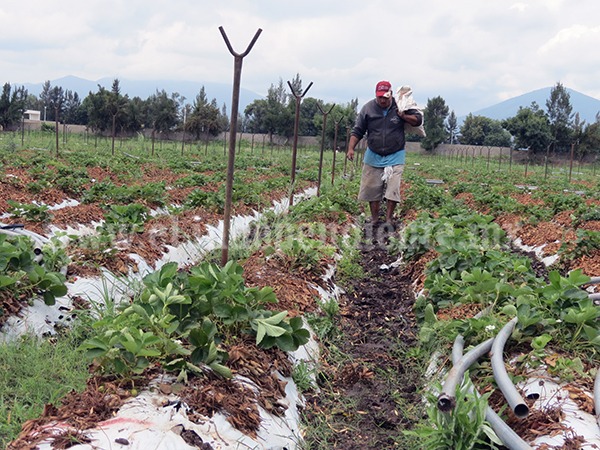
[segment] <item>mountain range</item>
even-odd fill
[[[126,94],[131,98],[138,96],[143,99],[147,98],[158,90],[163,90],[169,94],[176,92],[183,96],[189,104],[193,102],[203,86],[209,102],[215,99],[219,107],[226,106],[228,114],[231,110],[232,90],[232,83],[227,83],[162,80],[137,80],[119,79],[122,94]],[[545,87],[512,98],[488,107],[472,112],[472,114],[488,117],[495,120],[500,120],[515,116],[518,111],[519,107],[529,107],[535,101],[541,109],[546,109],[546,102],[550,97],[550,93],[553,87]],[[81,99],[85,98],[90,92],[97,92],[99,85],[110,90],[114,79],[108,77],[94,81],[72,76],[68,76],[50,81],[52,86],[59,86],[66,90],[76,91]],[[596,116],[600,111],[600,100],[566,87],[574,113],[579,113],[580,119],[589,124],[596,122]],[[261,95],[248,89],[240,88],[239,112],[243,112],[247,105],[258,99],[265,98]],[[43,83],[23,83],[29,93],[38,96],[42,91]],[[460,125],[466,116],[457,117]]]
[[[472,114],[487,117],[496,120],[502,120],[516,115],[520,107],[530,107],[532,102],[536,102],[541,109],[546,110],[546,102],[550,97],[551,91],[554,87],[547,87],[532,91],[485,108],[472,112]],[[596,122],[596,115],[600,113],[600,100],[569,88],[565,88],[569,96],[573,114],[579,113],[580,120],[584,120],[588,124]],[[463,121],[465,117],[459,117],[459,122]]]

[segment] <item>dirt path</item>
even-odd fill
[[[345,362],[324,375],[321,384],[324,390],[309,397],[308,416],[315,420],[325,419],[333,433],[326,437],[327,442],[320,441],[318,448],[355,449],[374,449],[406,448],[402,430],[410,429],[418,417],[418,411],[421,400],[419,388],[422,384],[421,376],[422,370],[410,355],[410,350],[416,343],[417,326],[412,311],[415,297],[408,278],[404,277],[397,269],[381,270],[381,266],[393,262],[383,244],[372,244],[371,239],[365,239],[361,244],[361,264],[367,276],[353,281],[347,288],[349,293],[343,297],[340,307],[341,319],[339,326],[342,338],[332,346],[324,348],[325,358],[330,365],[336,359],[332,352],[346,354]]]

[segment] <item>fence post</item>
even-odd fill
[[[301,100],[311,87],[313,83],[311,82],[304,92],[300,94],[295,92],[290,82],[288,80],[288,86],[289,86],[296,101],[293,144],[292,153],[292,164],[290,188],[289,206],[293,206],[293,200],[295,179],[297,152],[298,133],[300,110],[300,104]]]
[[[230,53],[234,56],[234,72],[230,127],[229,150],[226,185],[226,195],[224,213],[223,235],[221,261],[221,265],[224,267],[228,260],[232,197],[234,170],[236,136],[239,102],[240,84],[243,58],[249,53],[262,31],[263,30],[259,28],[247,48],[243,53],[239,54],[234,51],[222,26],[219,29]]]
[[[321,196],[320,195],[320,190],[322,175],[323,158],[324,150],[326,129],[327,119],[328,114],[330,113],[335,106],[335,104],[332,105],[327,112],[324,111],[319,102],[317,102],[317,106],[323,116],[322,135],[320,152],[319,169],[318,173],[317,192],[317,197]]]

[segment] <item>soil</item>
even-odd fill
[[[377,233],[375,244],[367,228],[365,240],[360,244],[361,264],[367,277],[353,280],[348,287],[348,294],[341,299],[339,328],[345,339],[338,344],[339,351],[349,356],[347,362],[342,366],[323,374],[322,384],[348,402],[355,404],[360,416],[350,419],[352,426],[338,427],[325,448],[373,450],[397,448],[396,438],[405,430],[412,428],[415,418],[410,416],[401,405],[420,405],[421,399],[419,388],[422,384],[419,372],[408,362],[406,354],[412,346],[416,345],[418,329],[412,310],[415,298],[411,278],[397,269],[381,269],[382,265],[389,266],[392,262],[384,244],[391,234]],[[308,396],[308,416],[339,414],[331,422],[349,422],[340,412],[332,411],[318,392]],[[396,374],[390,378],[389,373]]]

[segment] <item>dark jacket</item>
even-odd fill
[[[366,133],[368,147],[374,152],[383,156],[395,153],[405,148],[405,134],[404,129],[405,121],[398,116],[398,109],[395,100],[392,100],[392,104],[389,109],[386,116],[384,110],[378,105],[376,100],[373,99],[363,105],[358,115],[353,129],[351,134],[362,139]],[[422,115],[420,111],[414,109],[406,110],[406,114],[412,114],[420,116],[420,123],[422,123]]]

